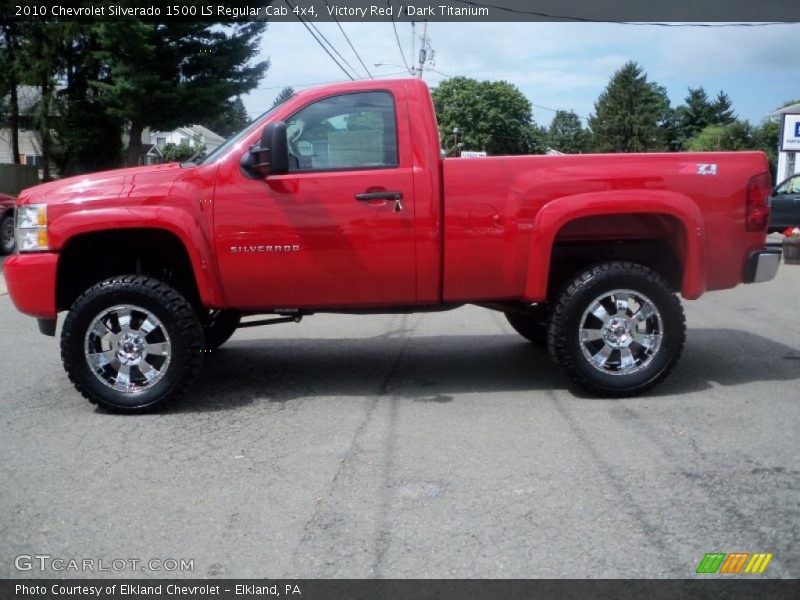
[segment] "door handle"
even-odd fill
[[[374,192],[356,193],[355,198],[360,201],[383,200],[393,200],[397,201],[403,199],[403,193],[399,191],[382,191],[380,192]]]

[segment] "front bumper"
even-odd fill
[[[18,310],[28,315],[43,319],[53,320],[57,318],[56,299],[56,285],[58,254],[49,252],[39,253],[20,253],[13,255],[6,260],[3,266],[3,270],[9,295],[12,301]]]
[[[782,252],[780,249],[763,249],[751,253],[748,258],[745,270],[744,279],[744,283],[757,283],[769,281],[775,278],[781,260]]]

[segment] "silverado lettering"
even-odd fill
[[[66,312],[61,334],[62,360],[72,382],[86,398],[110,410],[134,412],[152,409],[184,389],[198,371],[205,352],[226,342],[246,315],[266,314],[274,317],[241,325],[291,322],[317,312],[403,312],[447,310],[471,303],[504,313],[512,328],[534,343],[543,345],[566,375],[595,394],[617,396],[641,393],[665,377],[676,363],[685,341],[685,320],[679,296],[691,301],[706,292],[774,278],[781,252],[765,248],[771,186],[766,155],[755,152],[484,157],[443,159],[433,105],[425,83],[414,78],[337,84],[304,90],[265,114],[198,163],[152,165],[86,175],[43,184],[20,193],[16,208],[18,251],[3,266],[9,293],[18,309],[38,319],[41,332],[54,336],[59,312]],[[277,236],[293,243],[263,244]],[[264,260],[269,253],[282,252],[281,260]]]

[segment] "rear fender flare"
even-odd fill
[[[656,190],[616,190],[572,195],[558,198],[545,204],[538,212],[534,220],[529,263],[524,294],[524,299],[531,302],[541,302],[547,298],[549,273],[554,242],[558,234],[565,225],[574,220],[594,216],[637,214],[661,214],[676,218],[684,227],[685,241],[681,294],[688,299],[698,298],[706,289],[707,249],[706,231],[703,216],[697,204],[689,197],[675,192]]]

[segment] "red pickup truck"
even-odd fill
[[[648,388],[667,375],[682,351],[686,324],[677,294],[692,300],[706,292],[774,278],[781,252],[765,248],[771,186],[766,157],[760,153],[527,156],[443,159],[433,105],[426,84],[417,80],[382,80],[332,85],[303,91],[269,112],[200,161],[125,169],[71,178],[28,189],[19,196],[17,208],[17,253],[4,264],[7,287],[17,309],[38,319],[41,332],[54,336],[58,311],[68,311],[61,332],[61,356],[70,379],[87,399],[112,410],[133,412],[153,408],[183,389],[197,373],[205,351],[223,344],[238,326],[290,321],[321,312],[365,314],[449,310],[469,302],[505,313],[513,329],[536,344],[544,344],[567,376],[599,395],[632,395]],[[253,322],[239,319],[256,313],[273,317]]]

